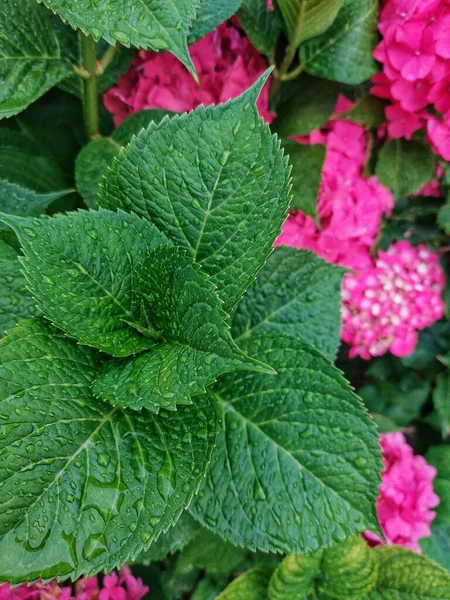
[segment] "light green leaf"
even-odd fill
[[[275,56],[276,47],[278,39],[282,30],[282,21],[277,11],[269,11],[267,5],[267,0],[243,0],[237,15],[239,21],[253,45],[263,54],[271,57]]]
[[[170,527],[166,533],[161,534],[159,538],[151,543],[147,551],[142,552],[135,560],[136,564],[148,565],[163,559],[168,555],[180,550],[193,539],[199,528],[197,522],[190,516],[188,512],[184,512],[176,523]]]
[[[282,224],[290,200],[287,161],[280,149],[280,144],[257,114],[255,102],[267,78],[268,73],[238,99],[216,107],[199,107],[196,111],[167,119],[141,132],[120,155],[102,183],[99,199],[100,205],[113,209],[119,207],[149,218],[210,276],[227,313],[233,309],[266,260]]]
[[[136,417],[96,401],[91,395],[90,385],[98,366],[98,354],[90,348],[79,346],[43,321],[25,321],[20,328],[11,331],[0,345],[0,401],[2,420],[0,447],[0,550],[1,554],[0,581],[15,583],[58,577],[62,580],[111,570],[134,558],[165,530],[174,523],[187,505],[204,474],[214,442],[217,426],[217,410],[213,398],[203,395],[190,407],[156,417],[148,412]]]
[[[289,156],[289,161],[292,166],[292,191],[293,197],[290,208],[293,211],[298,210],[318,221],[318,217],[317,208],[319,191],[322,179],[322,170],[325,159],[326,149],[324,145],[303,145],[293,141],[286,141],[282,146]]]
[[[53,26],[51,14],[33,0],[0,0],[0,29],[2,33],[0,37],[0,79],[2,83],[0,90],[0,118],[10,117],[23,110],[61,80],[73,73],[69,59],[61,55],[60,46]]]
[[[36,315],[38,311],[35,305],[36,304],[26,287],[26,280],[22,274],[19,259],[15,250],[6,244],[4,241],[0,240],[0,337],[2,337],[7,329],[14,327],[19,320]]]
[[[248,571],[233,581],[222,593],[217,596],[216,600],[267,600],[267,588],[271,574],[271,570],[264,567],[257,567]]]
[[[315,76],[352,85],[357,85],[367,80],[375,74],[377,70],[376,62],[372,56],[373,51],[378,42],[377,24],[378,14],[378,3],[373,0],[346,0],[332,26],[324,33],[304,43],[300,49],[300,59],[306,71]]]
[[[322,127],[328,122],[334,110],[340,91],[340,86],[334,83],[304,76],[296,82],[296,89],[290,98],[279,107],[277,117],[271,125],[273,131],[284,138],[295,135],[308,135],[313,131]]]
[[[192,20],[195,15],[193,0],[142,0],[130,4],[127,0],[98,0],[94,3],[90,0],[39,0],[73,27],[93,36],[96,41],[103,37],[111,46],[118,42],[126,47],[133,47],[161,51],[167,50],[179,58],[188,69],[194,72],[194,68],[188,52],[187,37]]]
[[[436,385],[433,394],[433,401],[442,423],[442,433],[444,437],[450,436],[450,378],[447,373],[446,375],[441,374],[436,379]]]
[[[368,129],[376,128],[383,124],[386,121],[385,112],[386,101],[369,94],[358,99],[354,104],[353,108],[343,113],[338,113],[337,118],[351,121],[362,125]]]
[[[73,192],[71,189],[47,193],[37,193],[31,190],[16,184],[0,179],[0,211],[10,214],[21,216],[41,216],[52,202]]]
[[[287,334],[309,344],[331,359],[335,358],[339,345],[341,323],[340,306],[340,288],[344,270],[324,261],[312,252],[285,247],[278,247],[271,256],[255,282],[249,289],[237,309],[232,322],[232,335],[238,341],[254,335],[259,335],[268,332]]]
[[[416,140],[395,139],[388,142],[380,152],[376,170],[376,174],[381,183],[390,188],[397,200],[418,192],[422,186],[429,182],[433,177],[436,162],[436,158],[430,147]]]
[[[311,552],[369,528],[378,530],[374,501],[378,494],[380,462],[378,441],[374,425],[358,397],[354,394],[337,369],[312,348],[290,337],[262,332],[259,338],[255,336],[243,342],[243,350],[275,367],[279,375],[273,376],[234,373],[221,378],[215,391],[224,412],[224,421],[207,475],[190,509],[193,516],[205,526],[230,542],[254,550],[290,553]]]
[[[324,32],[330,27],[336,18],[343,4],[344,0],[278,0],[278,4],[280,8],[286,27],[289,41],[293,41],[297,47],[303,42]]]
[[[203,37],[232,16],[238,9],[242,0],[194,0],[195,8],[195,17],[192,22],[188,38],[188,43],[191,44]]]
[[[149,254],[137,269],[136,280],[142,302],[141,324],[155,333],[155,339],[164,340],[148,352],[121,362],[113,361],[106,364],[93,386],[94,395],[112,404],[139,410],[145,408],[152,412],[158,412],[160,408],[176,410],[177,404],[190,404],[192,396],[202,394],[221,374],[238,369],[262,371],[263,366],[246,356],[233,342],[226,322],[227,316],[222,309],[213,287],[198,266],[183,258],[177,249],[164,247]]]
[[[268,596],[269,600],[303,600],[310,590],[316,577],[320,573],[323,551],[321,550],[308,554],[294,554],[287,557],[282,561],[273,574],[269,583]]]
[[[81,211],[42,220],[2,215],[1,220],[12,227],[18,236],[25,255],[23,266],[31,291],[43,313],[56,325],[83,344],[91,345],[114,356],[126,356],[149,348],[153,341],[142,336],[137,328],[140,317],[140,303],[135,283],[135,270],[148,252],[162,244],[169,244],[167,238],[150,222],[130,213],[103,211]]]
[[[368,600],[426,600],[437,599],[448,600],[450,596],[450,574],[435,563],[424,556],[415,553],[398,546],[379,546],[373,550],[379,563],[379,575],[376,587],[364,598]]]

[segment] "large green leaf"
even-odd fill
[[[239,21],[252,43],[261,53],[271,57],[275,56],[277,42],[282,30],[282,21],[277,11],[269,11],[267,5],[267,0],[243,0],[237,15]]]
[[[279,247],[274,252],[263,269],[238,306],[232,322],[232,334],[238,341],[250,336],[270,332],[288,334],[309,344],[331,359],[335,358],[339,344],[341,323],[340,308],[340,287],[344,270],[324,261],[312,252],[285,247]]]
[[[193,0],[141,0],[131,3],[126,0],[98,0],[94,3],[90,0],[39,0],[73,27],[93,36],[97,40],[103,38],[109,43],[113,45],[117,42],[127,47],[131,46],[158,51],[167,50],[179,58],[193,72],[193,65],[189,55],[187,44],[187,37],[192,19],[195,15]]]
[[[267,600],[267,587],[270,579],[271,571],[264,567],[257,567],[248,571],[233,581],[222,593],[218,595],[216,600]]]
[[[115,356],[126,356],[147,348],[153,344],[151,340],[143,336],[137,328],[140,316],[140,304],[135,282],[135,270],[148,252],[161,244],[169,244],[167,238],[150,222],[130,213],[103,211],[84,211],[42,220],[3,215],[0,219],[10,225],[19,237],[26,258],[23,263],[25,273],[30,285],[30,289],[43,312],[52,322],[82,343],[96,347]]]
[[[297,45],[311,38],[319,35],[325,31],[331,26],[343,4],[344,0],[277,0],[284,20],[289,40],[293,41]]]
[[[369,600],[426,600],[437,599],[448,600],[450,596],[450,574],[435,563],[427,558],[398,546],[379,546],[373,550],[379,563],[379,575],[377,585],[364,599]]]
[[[416,140],[395,139],[388,142],[380,152],[376,170],[377,177],[382,183],[391,189],[396,199],[411,195],[419,191],[421,187],[427,183],[433,178],[436,162],[436,158],[429,146]]]
[[[208,473],[190,509],[196,519],[231,543],[255,550],[279,552],[311,552],[368,528],[378,529],[375,511],[380,465],[379,449],[375,427],[358,397],[354,395],[338,370],[312,348],[291,337],[263,332],[243,342],[242,346],[245,351],[272,365],[279,374],[275,376],[234,373],[221,378],[215,391],[224,412],[223,424]]]
[[[15,250],[6,244],[4,241],[0,240],[0,337],[3,337],[5,331],[10,328],[15,326],[19,320],[36,315],[38,311],[35,305],[36,304],[26,287],[26,280],[22,274],[19,259]]]
[[[163,232],[200,264],[217,288],[217,293],[224,302],[224,310],[229,313],[239,300],[266,260],[284,219],[289,203],[289,189],[287,160],[280,149],[280,143],[258,116],[255,105],[256,99],[267,78],[267,73],[255,85],[237,99],[220,106],[204,108],[153,124],[139,134],[120,155],[102,183],[99,199],[100,205],[113,209],[119,207],[151,219]]]
[[[305,145],[292,141],[287,141],[282,145],[289,156],[289,161],[292,166],[292,194],[293,196],[290,208],[293,211],[298,210],[318,221],[318,215],[317,208],[319,191],[322,179],[322,171],[326,153],[326,147],[320,144],[310,145]]]
[[[0,212],[22,216],[39,216],[43,214],[48,206],[54,201],[73,192],[71,189],[45,193],[37,193],[32,190],[28,189],[16,184],[0,179]]]
[[[195,17],[192,22],[188,38],[188,43],[191,44],[215,29],[219,25],[232,16],[238,9],[242,0],[194,0],[195,8]]]
[[[98,367],[98,356],[95,351],[78,345],[44,322],[36,320],[24,322],[20,328],[11,331],[0,345],[0,408],[1,412],[0,463],[0,580],[15,583],[56,577],[76,579],[83,574],[90,575],[102,570],[106,572],[133,559],[176,520],[189,502],[205,471],[217,431],[217,409],[213,398],[203,395],[190,407],[156,417],[148,413],[136,417],[96,401],[91,395],[90,385]]]
[[[300,58],[306,72],[318,77],[353,85],[360,84],[376,73],[377,67],[372,55],[373,50],[378,42],[377,23],[378,13],[378,2],[371,0],[345,0],[340,12],[331,27],[324,33],[305,42],[300,49]]]
[[[175,410],[178,404],[190,404],[192,396],[203,394],[219,375],[236,369],[261,370],[262,366],[245,356],[232,340],[223,310],[212,285],[198,266],[182,257],[176,248],[163,247],[149,254],[137,271],[137,284],[142,300],[141,323],[154,332],[156,338],[163,341],[148,352],[122,362],[112,361],[106,365],[92,387],[95,395],[115,405],[140,410],[144,408],[157,413],[160,408]]]
[[[2,83],[0,90],[0,118],[9,117],[23,110],[57,83],[74,72],[67,57],[62,56],[60,46],[53,25],[51,14],[33,0],[0,0],[0,79]]]

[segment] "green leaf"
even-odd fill
[[[289,40],[294,42],[297,46],[303,42],[324,32],[330,27],[336,18],[343,4],[344,0],[278,0],[278,4],[280,8],[286,27]]]
[[[189,30],[188,43],[192,44],[212,31],[218,26],[232,16],[238,9],[242,0],[195,0],[195,17]]]
[[[379,575],[377,585],[365,598],[369,600],[426,600],[437,599],[448,600],[450,596],[450,574],[428,558],[398,546],[379,546],[373,550],[379,562]]]
[[[320,144],[312,145],[303,145],[293,141],[286,141],[283,145],[284,149],[289,156],[289,161],[292,166],[292,191],[293,197],[290,208],[292,211],[299,210],[303,213],[318,221],[317,205],[318,203],[318,196],[322,178],[322,170],[325,159],[326,151],[326,147]]]
[[[135,270],[148,252],[162,244],[169,244],[167,238],[150,222],[130,213],[103,211],[81,211],[42,220],[3,215],[1,220],[12,227],[18,236],[25,255],[23,266],[31,291],[44,314],[56,325],[83,344],[91,345],[114,356],[126,356],[148,348],[154,343],[139,333],[140,304],[135,282]]]
[[[271,570],[264,567],[257,567],[248,571],[233,581],[222,593],[217,596],[216,600],[267,600],[267,588],[271,574]]]
[[[223,585],[219,586],[214,579],[204,578],[199,583],[192,595],[191,600],[215,600],[220,592],[223,588]]]
[[[0,407],[4,423],[1,427],[0,550],[2,554],[0,581],[15,583],[58,577],[63,580],[110,570],[134,558],[175,521],[187,505],[204,474],[215,439],[218,418],[214,399],[204,395],[191,407],[156,417],[146,412],[138,418],[96,401],[91,395],[90,385],[98,367],[98,353],[86,347],[81,347],[43,321],[25,321],[20,328],[11,331],[0,345]]]
[[[113,361],[106,364],[93,386],[94,394],[113,405],[140,410],[144,408],[152,412],[158,412],[160,408],[176,410],[177,404],[190,404],[192,396],[201,394],[222,374],[236,369],[261,370],[262,365],[246,356],[233,342],[220,301],[214,292],[214,288],[197,265],[183,258],[177,249],[164,247],[149,254],[137,270],[136,280],[142,302],[142,315],[147,321],[146,326],[155,333],[155,337],[164,340],[148,352],[121,362]]]
[[[450,434],[450,377],[446,373],[445,375],[439,375],[436,380],[436,386],[433,393],[433,399],[434,405],[439,415],[441,422],[443,436],[446,437]]]
[[[284,138],[294,135],[308,135],[313,131],[322,127],[327,123],[332,114],[341,90],[339,86],[331,82],[306,77],[302,77],[296,84],[297,88],[294,94],[278,108],[278,115],[271,125],[273,131]]]
[[[0,118],[10,117],[23,110],[61,80],[73,73],[69,60],[61,55],[60,46],[53,26],[51,14],[32,0],[0,0],[0,29],[2,33],[0,40],[0,78],[2,82],[0,94]]]
[[[38,311],[35,305],[35,302],[26,287],[26,281],[21,272],[19,259],[15,250],[8,245],[4,241],[0,240],[0,336],[2,338],[6,330],[16,325],[19,320],[36,315]]]
[[[331,359],[335,358],[340,342],[341,317],[340,312],[340,288],[344,270],[324,261],[312,252],[285,247],[278,247],[271,256],[255,282],[249,289],[237,309],[232,322],[232,335],[238,341],[254,335],[259,335],[268,332],[287,334],[309,344]]]
[[[437,446],[431,448],[427,453],[426,458],[429,463],[437,469],[437,475],[433,482],[434,492],[439,496],[440,502],[436,509],[437,515],[431,526],[431,537],[422,539],[420,544],[425,554],[436,561],[443,567],[450,571],[450,446]]]
[[[436,162],[436,158],[430,147],[416,140],[395,139],[388,142],[380,152],[376,171],[379,181],[391,189],[396,199],[400,199],[418,192],[422,186],[429,182],[433,177]]]
[[[187,566],[192,565],[203,570],[207,573],[213,575],[234,575],[243,570],[247,561],[247,553],[243,548],[239,548],[222,540],[220,537],[203,528],[199,528],[195,536],[184,549],[179,561],[179,566],[185,565]]]
[[[21,216],[38,216],[42,215],[50,204],[57,199],[66,196],[74,191],[70,189],[47,193],[37,193],[33,191],[16,184],[0,179],[0,210],[6,213]]]
[[[386,101],[369,94],[358,99],[354,104],[353,108],[343,113],[338,113],[337,118],[351,121],[363,125],[365,128],[370,129],[376,128],[383,124],[386,121],[385,112]]]
[[[438,211],[437,216],[437,222],[442,229],[443,229],[446,234],[450,234],[450,203],[447,198],[446,204],[441,207]]]
[[[90,0],[39,0],[73,27],[93,36],[96,41],[103,37],[111,46],[118,42],[126,47],[133,46],[137,48],[148,49],[156,51],[168,51],[175,55],[193,73],[194,68],[188,52],[187,37],[192,20],[195,15],[193,0],[142,0],[131,4],[126,0],[99,0],[94,3]]]
[[[298,555],[291,555],[287,557],[282,561],[273,574],[269,583],[268,596],[269,600],[303,600],[310,590],[316,577],[320,574],[323,551],[321,550],[313,553]]]
[[[135,561],[136,564],[148,565],[161,560],[186,546],[194,537],[198,530],[199,526],[194,519],[190,516],[188,512],[184,512],[176,523],[170,527],[166,533],[162,533],[158,539],[152,542],[147,550],[139,554]]]
[[[201,106],[195,111],[168,119],[141,132],[120,155],[102,183],[98,204],[113,209],[119,207],[151,219],[163,232],[201,266],[210,277],[224,303],[224,310],[229,314],[258,272],[271,252],[273,243],[279,231],[289,204],[289,182],[287,161],[280,150],[280,143],[258,116],[255,106],[256,99],[268,76],[267,72],[260,80],[240,97],[224,105],[205,108]]]
[[[208,473],[190,509],[193,516],[205,526],[233,544],[256,550],[288,553],[313,551],[366,529],[378,528],[375,511],[380,465],[379,449],[375,427],[358,397],[350,389],[338,370],[312,348],[291,337],[264,332],[243,342],[243,350],[273,366],[278,372],[277,376],[235,373],[221,378],[215,390],[224,412],[224,421]]]
[[[282,21],[277,11],[269,11],[267,7],[267,0],[243,0],[237,15],[239,22],[244,29],[252,44],[257,48],[260,53],[271,57],[275,56],[277,42],[282,30]]]
[[[87,205],[91,208],[96,208],[100,184],[104,176],[123,146],[130,142],[134,135],[138,133],[152,122],[159,123],[169,111],[155,110],[144,110],[132,115],[127,119],[113,132],[112,136],[93,140],[83,147],[77,158],[75,166],[75,174],[76,184]]]
[[[378,16],[378,3],[373,0],[345,0],[343,6],[333,24],[325,33],[310,40],[302,45],[300,49],[300,59],[306,71],[315,76],[352,85],[358,85],[373,76],[377,70],[376,62],[371,55],[378,42],[377,24]]]

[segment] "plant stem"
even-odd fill
[[[118,49],[117,45],[113,46],[109,46],[105,52],[102,57],[97,63],[96,72],[97,76],[102,75],[111,63],[116,55]]]
[[[89,74],[88,78],[83,79],[84,91],[84,108],[85,120],[88,136],[92,139],[100,137],[100,128],[99,107],[97,87],[97,78],[96,71],[97,67],[96,46],[95,40],[90,36],[81,35],[81,50],[84,70]]]

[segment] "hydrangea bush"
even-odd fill
[[[0,329],[0,600],[298,600],[314,597],[324,600],[450,599],[450,334],[448,299],[450,112],[450,3],[446,0],[166,0],[0,0]]]

